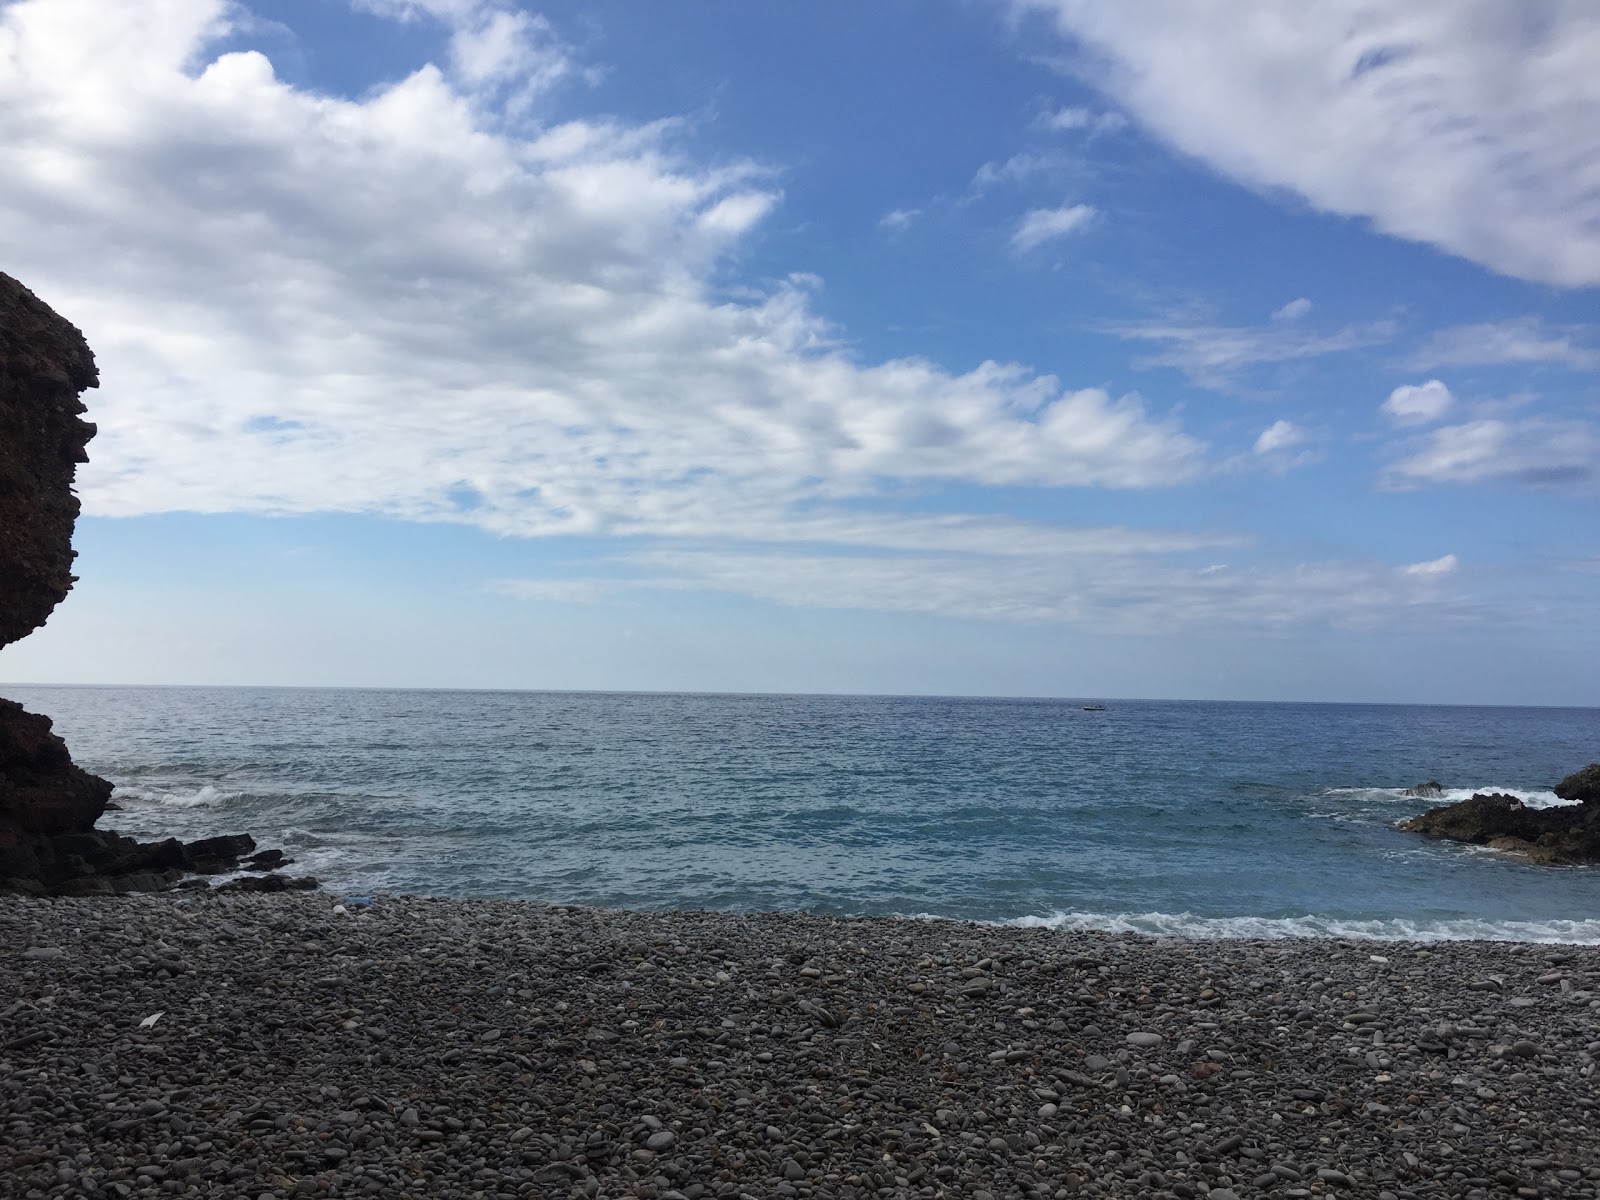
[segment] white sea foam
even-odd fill
[[[1600,945],[1600,919],[1525,921],[1470,918],[1418,921],[1403,918],[1360,920],[1312,915],[1280,918],[1254,917],[1204,917],[1189,913],[1057,913],[1046,916],[1026,916],[999,923],[1021,927],[1132,933],[1190,939],[1219,939],[1344,938],[1383,941],[1435,942],[1469,940]]]
[[[1349,797],[1370,801],[1388,803],[1399,802],[1414,804],[1421,800],[1436,804],[1455,803],[1469,799],[1472,795],[1498,793],[1514,796],[1531,808],[1545,808],[1563,806],[1576,802],[1563,800],[1555,795],[1553,791],[1493,785],[1462,788],[1446,788],[1439,797],[1419,797],[1406,794],[1405,787],[1346,787],[1325,789],[1323,795]]]
[[[153,806],[179,808],[211,807],[220,805],[240,794],[222,791],[209,783],[195,788],[165,788],[137,785],[117,785],[112,798],[125,807]]]

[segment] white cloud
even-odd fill
[[[1404,4],[1341,0],[1297,8],[1290,20],[1277,0],[1151,0],[1113,5],[1092,0],[1013,0],[1018,6],[1048,12],[1061,32],[1090,52],[1074,60],[1083,74],[1156,135],[1249,187],[1290,189],[1324,212],[1367,218],[1383,233],[1424,243],[1517,277],[1571,287],[1600,284],[1600,49],[1600,5],[1556,0],[1421,0]]]
[[[449,63],[454,75],[469,88],[480,89],[500,85],[511,85],[515,91],[508,107],[519,112],[540,92],[573,73],[574,64],[545,18],[487,0],[354,0],[356,6],[379,15],[406,22],[432,18],[450,29]]]
[[[1447,554],[1437,559],[1411,564],[1401,568],[1402,574],[1415,578],[1438,578],[1455,572],[1459,566],[1457,557],[1453,554]]]
[[[1281,419],[1276,421],[1259,435],[1254,444],[1254,452],[1259,455],[1268,455],[1286,450],[1302,444],[1306,441],[1307,436],[1303,430],[1286,420]]]
[[[1387,321],[1348,326],[1325,335],[1278,322],[1268,327],[1225,326],[1179,314],[1154,320],[1109,322],[1100,327],[1103,331],[1128,340],[1156,342],[1164,349],[1134,360],[1137,368],[1168,367],[1180,370],[1197,385],[1218,390],[1235,390],[1250,367],[1291,362],[1362,349],[1386,343],[1394,337],[1395,325]]]
[[[1507,483],[1550,490],[1591,490],[1600,479],[1600,426],[1587,422],[1530,418],[1517,421],[1489,419],[1442,427],[1432,431],[1408,448],[1406,455],[1389,466],[1382,480],[1389,488],[1406,488],[1426,484],[1458,484]]]
[[[922,217],[922,209],[895,209],[886,214],[879,221],[880,227],[893,232],[898,232],[908,228]]]
[[[535,111],[505,123],[504,105],[523,99],[493,45],[460,54],[448,73],[429,66],[355,101],[307,91],[280,80],[261,53],[214,54],[232,11],[223,0],[108,6],[97,0],[25,0],[0,9],[0,248],[9,269],[84,328],[100,359],[105,384],[92,401],[100,432],[80,484],[87,512],[119,515],[172,511],[355,512],[466,523],[517,535],[600,532],[703,538],[738,529],[781,540],[788,524],[843,500],[867,508],[901,485],[1159,486],[1193,478],[1205,468],[1202,444],[1136,397],[1071,387],[1019,365],[987,362],[957,373],[921,359],[857,362],[810,308],[811,279],[799,276],[760,295],[718,291],[717,270],[780,199],[768,174],[748,163],[698,164],[674,149],[675,126],[585,119],[540,126]],[[451,0],[372,0],[373,7],[443,19],[451,30],[507,30],[510,7]]]
[[[1052,178],[1063,174],[1070,164],[1068,159],[1058,154],[1039,154],[1023,152],[1002,161],[986,162],[978,169],[969,185],[968,197],[977,196],[999,185],[1021,185],[1040,178]]]
[[[1272,320],[1280,322],[1294,322],[1302,319],[1309,314],[1313,307],[1312,303],[1309,299],[1302,297],[1289,301],[1271,314]]]
[[[1033,209],[1022,218],[1014,232],[1011,240],[1013,248],[1019,253],[1026,253],[1043,244],[1085,230],[1098,215],[1093,206],[1078,204],[1051,209]]]
[[[1453,407],[1454,397],[1446,385],[1435,378],[1419,385],[1405,385],[1395,388],[1380,406],[1380,411],[1396,423],[1408,425],[1429,423],[1440,419]]]
[[[1401,627],[1436,629],[1442,624],[1482,620],[1485,611],[1439,587],[1439,579],[1371,563],[1309,563],[1273,568],[1192,565],[1134,554],[1102,553],[1000,559],[984,554],[885,555],[865,556],[794,552],[650,551],[628,559],[646,574],[639,585],[726,592],[791,606],[917,613],[961,618],[1071,624],[1132,635],[1191,629],[1242,628],[1266,632],[1311,626],[1347,628]]]
[[[1072,132],[1083,131],[1091,137],[1116,132],[1126,127],[1128,123],[1126,116],[1115,112],[1100,112],[1081,106],[1068,106],[1041,113],[1035,122],[1036,128],[1048,132]]]
[[[1530,318],[1460,325],[1438,331],[1409,358],[1410,365],[1417,370],[1443,366],[1504,365],[1552,365],[1577,370],[1588,370],[1600,365],[1600,352],[1578,340],[1578,330],[1550,328],[1538,319]]]

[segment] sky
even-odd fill
[[[898,693],[1600,705],[1600,8],[1584,0],[1335,0],[1291,13],[1273,0],[884,0],[868,5],[479,0],[0,0],[0,265],[84,330],[102,368],[77,536],[79,585],[43,630],[0,652],[0,681]]]

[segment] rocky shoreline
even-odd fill
[[[1593,763],[1561,780],[1552,789],[1558,798],[1572,802],[1561,807],[1533,808],[1516,796],[1500,793],[1479,793],[1455,804],[1440,806],[1398,824],[1401,829],[1433,837],[1479,845],[1540,865],[1561,866],[1600,863],[1600,764]],[[1407,789],[1407,794],[1430,799],[1443,795],[1442,785],[1432,781]]]
[[[77,464],[88,461],[86,447],[96,431],[79,396],[100,383],[95,359],[81,332],[15,279],[0,272],[0,648],[40,628],[74,583],[71,537],[80,505],[73,488]],[[112,784],[78,767],[48,718],[0,698],[0,894],[82,896],[209,886],[204,877],[240,870],[270,872],[286,864],[280,851],[259,852],[249,836],[216,837],[185,845],[173,839],[144,844],[94,826],[112,805]],[[316,887],[314,880],[266,874],[245,876],[222,885],[237,891]]]
[[[0,1164],[16,1197],[78,1196],[703,1197],[1212,1196],[1597,1196],[1597,1070],[1600,948],[1496,943],[1167,940],[931,921],[778,914],[639,913],[493,901],[198,894],[48,901],[0,897]]]

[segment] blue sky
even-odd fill
[[[84,329],[103,367],[78,536],[81,583],[44,630],[0,653],[0,680],[900,692],[1600,704],[1600,386],[1600,11],[1556,2],[1329,3],[1287,19],[1277,4],[1035,0],[827,5],[515,3],[510,0],[173,0],[108,8],[95,0],[0,2],[0,264]]]

